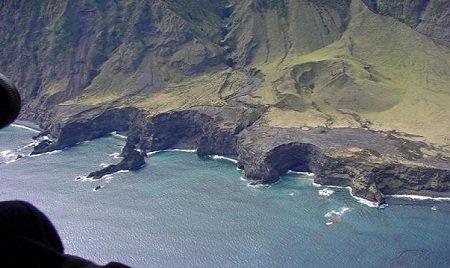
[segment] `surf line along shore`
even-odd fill
[[[448,162],[437,157],[427,156],[411,160],[411,152],[405,149],[426,145],[407,140],[380,132],[349,128],[283,128],[266,126],[254,123],[259,117],[248,117],[248,111],[242,107],[196,107],[187,109],[167,112],[150,117],[138,117],[139,110],[128,108],[107,110],[88,121],[76,119],[66,124],[59,124],[53,131],[58,140],[39,151],[42,153],[60,149],[116,131],[127,134],[126,144],[122,151],[123,167],[115,167],[110,170],[104,170],[96,175],[102,175],[106,171],[115,172],[121,169],[137,170],[145,164],[144,158],[148,152],[179,148],[197,150],[198,156],[218,155],[238,160],[238,168],[242,169],[246,178],[255,180],[255,183],[268,184],[275,182],[289,170],[315,173],[315,183],[344,187],[351,187],[353,195],[383,205],[385,194],[400,194],[407,190],[419,189],[444,197],[450,197],[449,185],[450,173]],[[114,121],[113,126],[102,120]],[[80,133],[73,129],[84,129]],[[425,191],[416,191],[420,195]],[[256,115],[259,110],[253,110]],[[432,178],[435,183],[429,183]]]
[[[313,182],[314,186],[319,187],[325,187],[325,190],[322,189],[321,191],[325,191],[329,188],[337,187],[335,188],[346,188],[349,192],[358,202],[371,207],[377,207],[380,205],[375,202],[353,195],[351,186],[340,187],[342,186],[322,185],[314,182],[314,174],[310,172],[298,172],[290,170],[286,172],[289,174],[297,174],[309,177]],[[446,197],[439,197],[435,198],[427,196],[413,195],[387,195],[387,197],[392,198],[399,198],[419,200],[450,201],[450,198]],[[180,152],[197,153],[197,149],[168,149],[164,150],[153,151],[146,154],[150,156],[158,153],[171,151],[176,152]],[[237,165],[239,161],[233,158],[224,156],[216,155],[210,155],[212,159],[229,161]],[[270,186],[270,184],[260,184],[256,183],[252,180],[243,177],[241,178],[249,182],[249,186],[254,187],[264,186],[265,187]],[[22,128],[35,133],[40,132],[37,129],[22,125],[14,124],[13,127]],[[112,132],[110,134],[117,138],[122,140],[127,138],[127,136],[122,135]],[[84,177],[80,175],[81,181],[91,180]],[[60,151],[52,151],[45,154],[52,153],[56,153]],[[126,170],[118,170],[119,173],[128,171]],[[112,178],[109,176],[107,182]]]

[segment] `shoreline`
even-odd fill
[[[198,151],[195,149],[166,149],[164,150],[160,150],[148,152],[146,155],[148,157],[152,155],[153,155],[164,152],[180,152],[191,153],[195,153]]]
[[[425,195],[407,194],[392,194],[388,195],[383,195],[388,198],[405,199],[417,201],[423,201],[428,200],[439,201],[443,202],[446,201],[450,201],[450,197],[434,197]],[[385,205],[379,205],[375,202],[353,195],[351,186],[344,187],[340,186],[327,185],[323,185],[316,183],[313,178],[312,181],[313,187],[325,187],[336,188],[340,189],[345,188],[349,191],[350,195],[359,203],[370,207],[379,208]],[[43,131],[34,122],[18,120],[10,126],[20,128],[36,133],[40,133]],[[153,151],[146,154],[147,157],[158,153],[165,152],[177,152],[196,153],[198,149],[167,149],[163,150]],[[218,160],[225,160],[237,164],[238,160],[224,156],[218,155],[208,155],[211,159]],[[309,178],[314,177],[314,173],[302,172],[298,172],[290,170],[285,173],[286,175],[293,174],[301,175]],[[127,139],[127,136],[119,134],[115,131],[110,133],[113,137],[121,139]],[[61,152],[59,151],[46,153],[49,154]],[[266,184],[263,185],[267,186]]]
[[[401,194],[395,194],[391,195],[385,195],[385,197],[399,199],[404,199],[416,201],[430,201],[428,200],[443,202],[450,202],[450,197],[434,197],[419,195]]]
[[[13,122],[10,126],[14,127],[19,128],[25,129],[36,133],[40,133],[42,132],[42,128],[41,130],[38,125],[34,124],[33,122],[25,121],[16,120],[14,124]]]
[[[374,208],[383,208],[387,205],[379,205],[375,202],[370,201],[360,197],[358,197],[352,194],[352,189],[350,186],[344,187],[339,186],[323,185],[316,183],[313,178],[315,176],[314,173],[308,172],[300,172],[289,170],[284,175],[299,175],[303,176],[312,180],[312,186],[316,188],[319,187],[324,187],[344,189],[344,188],[348,190],[351,197],[361,204]],[[195,153],[198,151],[195,149],[168,149],[164,150],[153,151],[146,154],[149,156],[163,152],[178,152]],[[239,161],[228,157],[217,155],[208,155],[211,159],[218,160],[224,160],[232,162],[232,163],[237,164]],[[273,184],[249,184],[248,187],[256,188],[263,187],[267,187]],[[252,181],[247,179],[242,176],[240,176],[240,180],[245,181]],[[450,197],[449,200],[450,202]]]
[[[349,186],[345,186],[323,185],[315,182],[313,177],[315,176],[314,173],[308,172],[300,172],[289,170],[283,175],[300,175],[311,180],[313,187],[318,188],[322,187],[326,188],[347,189],[351,197],[359,203],[366,206],[373,208],[385,208],[389,204],[383,204],[379,205],[378,203],[356,196],[352,193],[353,189]],[[441,201],[450,201],[450,197],[435,197],[416,195],[404,195],[398,194],[396,195],[385,195],[386,197],[391,198],[408,199],[418,201],[430,200]],[[175,152],[192,153],[196,153],[198,149],[180,149],[169,149],[153,151],[147,153],[146,156],[149,157],[156,154],[166,152]],[[231,158],[223,156],[217,155],[208,155],[208,157],[214,160],[223,160],[231,162],[237,165],[238,160]],[[248,184],[247,186],[252,188],[269,187],[274,183],[270,184]],[[240,180],[248,182],[252,180],[247,179],[240,175]],[[116,173],[128,172],[125,170],[121,170]]]
[[[123,140],[126,140],[128,137],[124,135],[120,134],[115,131],[114,131],[109,134],[116,138]]]

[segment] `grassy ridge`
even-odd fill
[[[375,15],[358,1],[353,1],[350,11],[352,19],[342,37],[323,48],[307,53],[301,53],[293,46],[286,52],[279,35],[277,20],[272,20],[273,16],[280,18],[276,10],[270,9],[264,12],[265,19],[257,18],[258,22],[273,21],[273,25],[268,25],[262,38],[271,40],[271,53],[261,47],[251,66],[258,69],[264,74],[264,82],[254,94],[240,98],[247,102],[272,106],[262,119],[261,123],[272,126],[287,127],[319,126],[340,127],[356,127],[367,126],[373,129],[384,130],[395,130],[421,136],[428,141],[441,144],[449,144],[450,107],[446,104],[450,103],[450,50],[437,44],[403,24],[391,18]],[[151,59],[141,65],[135,74],[120,76],[105,75],[104,79],[94,83],[102,86],[103,90],[86,91],[86,95],[77,101],[84,104],[107,103],[117,99],[123,105],[132,105],[146,110],[151,114],[172,109],[202,105],[224,105],[226,96],[231,96],[246,84],[246,78],[231,70],[218,69],[193,76],[186,80],[173,78],[168,81],[160,80],[163,91],[153,93],[140,90],[135,81],[142,81],[141,76],[148,75],[148,71],[159,67]],[[178,53],[188,53],[189,57],[179,56],[188,60],[192,57],[195,46],[189,45],[186,52],[181,49]],[[128,92],[136,92],[135,96],[121,100],[126,95],[122,88],[129,84]]]
[[[371,123],[373,129],[394,130],[424,136],[426,140],[438,143],[449,144],[450,118],[450,86],[449,49],[436,44],[428,38],[391,18],[375,15],[355,0],[352,6],[352,21],[341,39],[328,46],[305,55],[290,54],[282,63],[276,62],[254,65],[266,75],[266,80],[258,92],[245,100],[270,105],[274,105],[285,100],[286,95],[294,96],[300,99],[305,110],[294,115],[289,107],[284,105],[284,109],[271,109],[265,118],[268,125],[282,126],[284,118],[289,118],[289,126],[326,125],[327,117],[329,126],[352,126],[359,125],[358,120]],[[292,73],[298,72],[302,69],[302,79],[309,84],[301,85],[298,90],[298,77],[292,77]],[[318,112],[321,116],[312,116]]]
[[[322,126],[335,127],[363,127],[379,130],[393,130],[423,136],[422,140],[450,146],[450,48],[440,45],[395,19],[373,13],[359,0],[270,0],[190,1],[174,0],[149,2],[141,0],[121,2],[85,0],[77,2],[48,0],[39,2],[25,1],[1,5],[0,29],[4,30],[0,52],[15,59],[13,65],[3,59],[4,72],[17,78],[30,107],[51,104],[96,106],[136,106],[152,114],[164,111],[201,105],[228,105],[227,101],[244,88],[252,84],[251,70],[263,79],[256,92],[240,98],[245,102],[264,105],[269,108],[259,123],[271,126],[284,127]],[[231,69],[224,63],[230,56],[235,64]],[[230,2],[234,7],[226,8]]]

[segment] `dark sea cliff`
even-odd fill
[[[249,181],[239,179],[242,175],[233,162],[216,157],[197,157],[194,153],[178,152],[163,152],[152,154],[146,159],[146,167],[136,172],[116,173],[96,181],[83,177],[77,181],[77,177],[87,175],[90,171],[121,161],[118,157],[125,140],[114,135],[79,144],[74,147],[42,155],[29,157],[33,132],[13,126],[0,132],[0,199],[21,199],[30,201],[47,213],[60,232],[69,253],[80,255],[102,263],[113,260],[121,261],[135,267],[312,267],[446,267],[450,262],[448,255],[450,227],[450,202],[430,200],[417,201],[387,197],[389,205],[383,208],[373,208],[356,201],[347,190],[313,185],[311,177],[291,172],[269,187],[251,185]],[[23,157],[14,161],[20,153]]]

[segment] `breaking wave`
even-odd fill
[[[351,211],[351,209],[347,207],[342,207],[339,211],[333,210],[330,211],[325,214],[324,217],[327,218],[328,222],[327,220],[326,225],[331,225],[334,223],[341,221],[342,216],[347,213]]]

